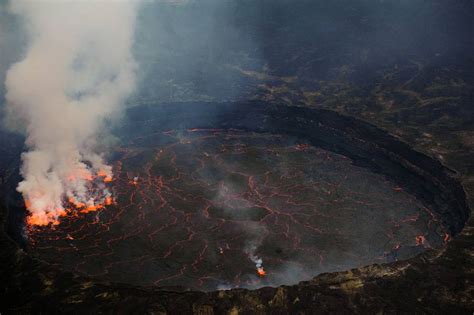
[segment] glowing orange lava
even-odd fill
[[[97,176],[102,177],[106,177],[108,176],[107,172],[103,170],[99,170],[97,173]]]
[[[424,245],[425,241],[425,237],[422,235],[418,235],[420,236],[416,236],[416,244],[419,245]]]
[[[27,224],[31,226],[35,225],[38,226],[46,226],[50,224],[54,225],[58,225],[59,224],[59,220],[58,218],[66,215],[68,213],[63,209],[57,209],[59,210],[55,211],[56,215],[52,212],[45,213],[41,214],[31,215],[27,217]]]
[[[259,267],[258,269],[257,267],[257,273],[259,277],[265,277],[267,273],[266,272],[263,267]]]
[[[114,202],[113,201],[112,197],[108,196],[110,197],[106,197],[105,201],[105,205],[110,205]]]
[[[101,205],[97,205],[91,204],[93,205],[90,205],[80,211],[82,213],[87,213],[96,211],[102,207]]]
[[[48,211],[48,210],[36,212],[31,211],[32,200],[25,198],[25,206],[30,212],[26,220],[27,226],[38,226],[57,225],[60,223],[58,218],[65,216],[69,213],[75,214],[79,213],[87,213],[96,211],[112,204],[113,204],[113,198],[107,190],[96,193],[93,192],[94,189],[89,187],[90,193],[92,201],[80,201],[72,196],[64,200],[65,206],[64,204],[65,209],[57,209],[53,211]],[[112,181],[112,176],[103,170],[99,170],[96,175],[91,174],[89,170],[85,169],[80,169],[67,177],[67,180],[71,182],[81,179],[91,182],[93,188],[93,184],[98,180],[108,183]]]

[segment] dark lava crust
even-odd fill
[[[133,137],[137,135],[176,129],[177,125],[183,129],[233,129],[294,136],[301,141],[305,141],[313,145],[351,158],[355,165],[369,168],[373,171],[384,175],[401,185],[405,189],[433,207],[453,235],[461,231],[469,215],[469,210],[465,201],[465,195],[461,185],[456,181],[454,172],[446,168],[437,161],[413,150],[405,144],[370,124],[329,111],[295,107],[272,105],[262,102],[249,102],[245,103],[192,103],[166,104],[159,106],[136,107],[128,111],[129,122],[122,132]]]
[[[53,229],[49,227],[37,227],[29,231],[29,253],[66,270],[98,280],[145,286],[179,286],[192,290],[206,291],[235,288],[255,289],[266,286],[292,285],[325,272],[340,271],[372,264],[402,260],[415,256],[427,248],[441,248],[449,240],[450,234],[430,206],[404,191],[403,187],[366,168],[354,165],[349,157],[316,147],[293,136],[231,129],[185,129],[158,131],[141,127],[127,133],[127,140],[114,150],[114,180],[111,185],[115,198],[114,204],[89,214],[80,213],[61,218],[61,223]],[[145,115],[147,126],[162,126],[164,120],[183,121],[173,108],[174,112],[161,115]],[[257,275],[256,262],[262,263],[264,275]],[[135,120],[132,124],[140,125],[144,118]],[[194,107],[195,116],[199,116],[200,108]],[[203,106],[206,111],[213,110]]]
[[[386,176],[431,207],[454,238],[442,250],[430,250],[414,258],[389,264],[368,266],[344,272],[323,274],[294,286],[268,287],[250,291],[242,289],[210,292],[180,292],[158,287],[143,288],[111,283],[102,283],[63,271],[55,267],[31,258],[3,233],[2,238],[2,278],[4,282],[2,309],[19,312],[68,312],[72,311],[95,312],[119,312],[186,313],[203,314],[306,313],[311,309],[320,312],[386,312],[391,310],[432,312],[446,310],[464,312],[472,305],[469,295],[458,294],[456,300],[446,296],[446,292],[458,292],[457,284],[461,283],[470,276],[458,268],[465,257],[463,247],[469,244],[470,227],[466,227],[459,237],[454,236],[461,231],[469,215],[464,192],[454,173],[429,157],[414,151],[407,145],[369,124],[330,111],[271,105],[259,102],[235,104],[185,103],[132,108],[128,113],[129,123],[123,132],[131,137],[144,132],[150,133],[179,128],[233,129],[257,132],[290,135],[321,148],[350,157],[354,163]],[[4,193],[15,178],[7,171],[2,181]],[[2,211],[2,220],[6,223],[6,211]],[[10,212],[18,210],[10,207]]]

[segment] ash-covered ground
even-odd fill
[[[238,287],[251,288],[292,284],[308,279],[320,273],[409,258],[429,248],[442,246],[449,235],[430,209],[393,182],[364,168],[353,165],[349,158],[296,140],[288,136],[235,131],[190,129],[143,135],[116,149],[114,166],[115,178],[112,184],[116,203],[101,210],[61,218],[59,226],[37,227],[29,231],[29,251],[35,256],[60,268],[101,280],[144,286],[158,285],[198,290],[212,290]]]

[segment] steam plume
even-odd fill
[[[126,98],[134,90],[135,74],[135,63],[131,52],[137,2],[132,0],[125,1],[51,0],[47,1],[15,0],[10,3],[9,10],[23,19],[29,38],[29,44],[23,60],[11,66],[6,76],[6,118],[8,122],[15,122],[15,128],[26,132],[28,151],[23,154],[21,173],[24,179],[17,188],[23,195],[30,214],[29,223],[42,225],[57,223],[58,217],[65,214],[66,201],[92,209],[111,196],[104,182],[111,180],[112,171],[97,151],[98,144],[97,137],[103,130],[104,121],[117,113]],[[103,181],[99,183],[97,179],[102,177]]]

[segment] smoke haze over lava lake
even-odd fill
[[[432,187],[398,160],[366,139],[358,144],[360,135],[348,134],[356,121],[346,121],[335,114],[259,104],[175,104],[153,108],[139,106],[129,111],[127,123],[117,133],[122,139],[121,145],[115,148],[111,160],[115,175],[112,187],[115,198],[114,204],[94,212],[63,217],[55,228],[37,227],[30,230],[28,250],[31,254],[60,268],[101,280],[144,286],[151,285],[199,290],[212,290],[238,287],[251,288],[297,283],[323,272],[338,271],[370,264],[407,259],[427,249],[441,247],[462,225],[462,218],[443,214],[443,200],[432,199],[433,190],[443,187]],[[263,278],[257,274],[256,263],[261,258],[266,274]],[[292,112],[293,121],[286,120],[285,111]],[[367,125],[361,124],[358,129],[363,134]],[[376,129],[372,135],[377,143],[379,135]],[[421,191],[417,180],[426,184]],[[393,144],[392,149],[405,149]],[[278,107],[278,116],[273,110]]]

